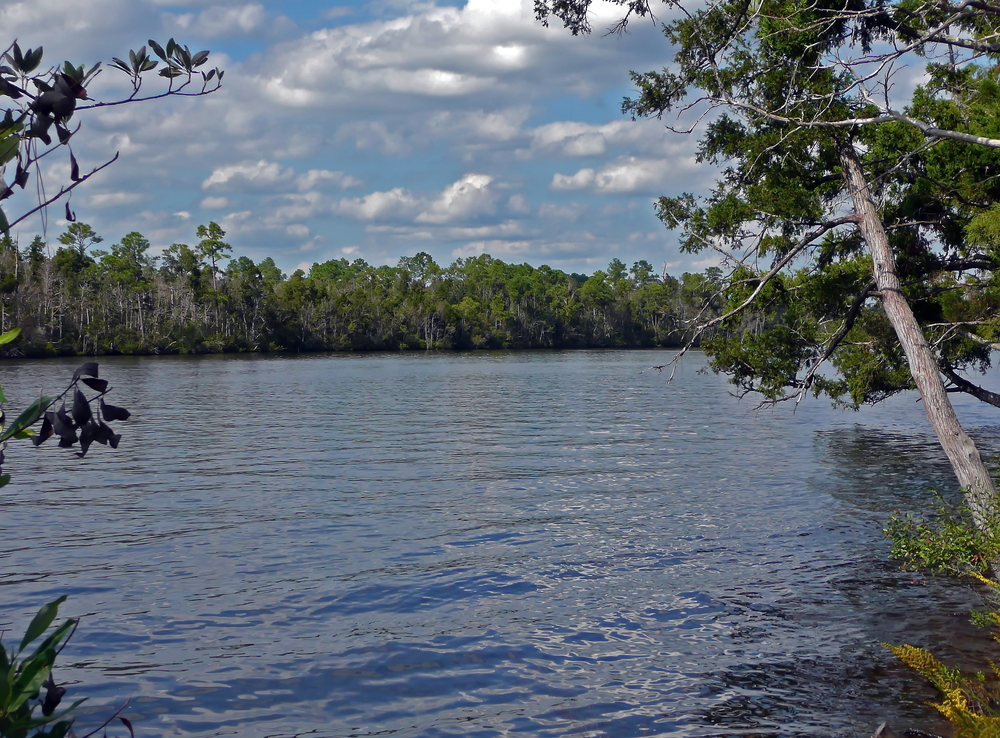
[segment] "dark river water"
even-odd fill
[[[967,624],[979,595],[963,585],[901,573],[887,559],[881,524],[894,509],[926,509],[930,490],[956,487],[913,395],[858,413],[834,411],[824,399],[758,413],[729,395],[724,379],[700,372],[701,356],[688,357],[674,382],[642,368],[668,360],[667,352],[534,353],[115,358],[102,361],[101,372],[116,386],[112,400],[133,410],[118,451],[97,447],[83,461],[52,445],[10,444],[7,466],[15,480],[0,493],[0,624],[13,644],[40,603],[68,593],[62,614],[83,618],[55,673],[75,697],[90,697],[78,733],[124,702],[141,737],[192,736],[869,736],[880,721],[941,731],[928,688],[879,645],[884,641],[930,646],[945,658],[985,663],[1000,647]],[[15,410],[65,383],[79,360],[0,364],[0,379]],[[985,449],[1000,450],[998,411],[965,401],[959,413]]]

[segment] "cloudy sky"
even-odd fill
[[[617,15],[612,6],[596,7],[593,36],[576,39],[560,28],[543,29],[533,18],[532,0],[358,0],[353,4],[299,0],[261,2],[134,0],[33,0],[0,4],[0,26],[24,48],[44,45],[46,62],[105,63],[152,38],[164,43],[171,36],[195,49],[212,49],[210,64],[227,70],[223,89],[209,97],[159,101],[82,113],[74,148],[84,170],[121,151],[121,159],[73,194],[72,209],[111,243],[135,229],[150,239],[156,252],[175,242],[195,243],[195,227],[213,220],[222,225],[235,252],[258,260],[271,255],[285,271],[338,257],[395,264],[399,257],[427,250],[442,264],[484,252],[506,260],[590,273],[617,257],[629,264],[641,258],[676,273],[706,265],[677,251],[675,238],[654,217],[651,204],[657,195],[707,189],[713,174],[693,161],[694,141],[671,133],[658,121],[633,122],[619,112],[622,98],[632,93],[628,71],[660,68],[670,51],[654,24],[638,21],[623,38],[602,33]],[[108,68],[89,89],[93,98],[109,100],[123,93],[126,76]],[[61,152],[45,171],[50,189],[68,179],[69,163]],[[61,206],[50,213],[47,234],[50,244],[65,229]],[[20,226],[19,239],[24,244],[43,226],[37,221]],[[30,202],[24,198],[10,206],[11,213]]]

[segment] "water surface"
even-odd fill
[[[941,729],[927,701],[935,695],[880,646],[883,641],[929,645],[948,658],[1000,657],[966,622],[978,595],[963,586],[906,575],[887,562],[880,526],[891,510],[926,507],[928,488],[953,489],[951,474],[912,395],[857,414],[832,410],[824,400],[757,413],[728,394],[723,378],[700,373],[701,357],[689,357],[674,382],[642,368],[668,360],[667,352],[607,352],[118,358],[102,360],[102,374],[116,386],[113,401],[133,410],[118,451],[96,447],[84,461],[54,446],[11,446],[0,515],[0,626],[19,631],[40,603],[68,593],[65,614],[84,618],[56,674],[93,705],[81,728],[126,699],[141,736],[623,736],[868,736],[881,720]],[[65,383],[78,361],[0,363],[0,379],[15,409]],[[959,412],[986,448],[1000,449],[996,410],[963,402]]]

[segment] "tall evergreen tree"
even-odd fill
[[[723,334],[707,346],[715,364],[745,390],[762,393],[767,401],[797,400],[809,390],[860,401],[877,401],[913,383],[979,524],[997,519],[996,489],[976,447],[959,423],[948,396],[949,389],[989,397],[954,370],[989,366],[990,327],[961,317],[975,312],[999,262],[973,248],[964,235],[970,216],[998,199],[992,187],[999,158],[959,151],[964,160],[980,160],[957,181],[935,180],[930,170],[945,171],[938,156],[944,148],[954,157],[958,147],[1000,145],[995,104],[996,70],[974,66],[976,57],[999,53],[1000,6],[995,3],[881,1],[719,0],[704,6],[682,8],[681,18],[663,27],[675,51],[673,63],[661,71],[632,75],[640,94],[624,106],[634,116],[686,115],[699,106],[710,119],[700,143],[699,160],[724,168],[714,192],[704,201],[690,195],[660,199],[656,210],[666,226],[683,230],[682,246],[691,252],[714,248],[729,267],[723,287],[728,309],[715,320],[700,320],[700,327],[722,326]],[[937,46],[952,52],[946,64],[929,67],[931,79],[905,108],[891,102],[895,66],[913,57],[922,65]],[[588,31],[589,0],[536,0],[536,12],[543,21],[554,13],[576,33]],[[620,0],[628,16],[651,12],[646,0]],[[820,369],[831,359],[844,378],[824,377]],[[944,308],[944,294],[951,294],[950,314]]]

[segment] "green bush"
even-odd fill
[[[895,514],[887,521],[884,532],[891,540],[890,558],[899,561],[904,569],[920,570],[936,574],[963,574],[971,570],[981,574],[989,571],[991,562],[1000,556],[1000,526],[993,525],[984,530],[977,528],[967,507],[950,505],[939,496],[939,503],[930,519],[926,520],[908,514]]]

